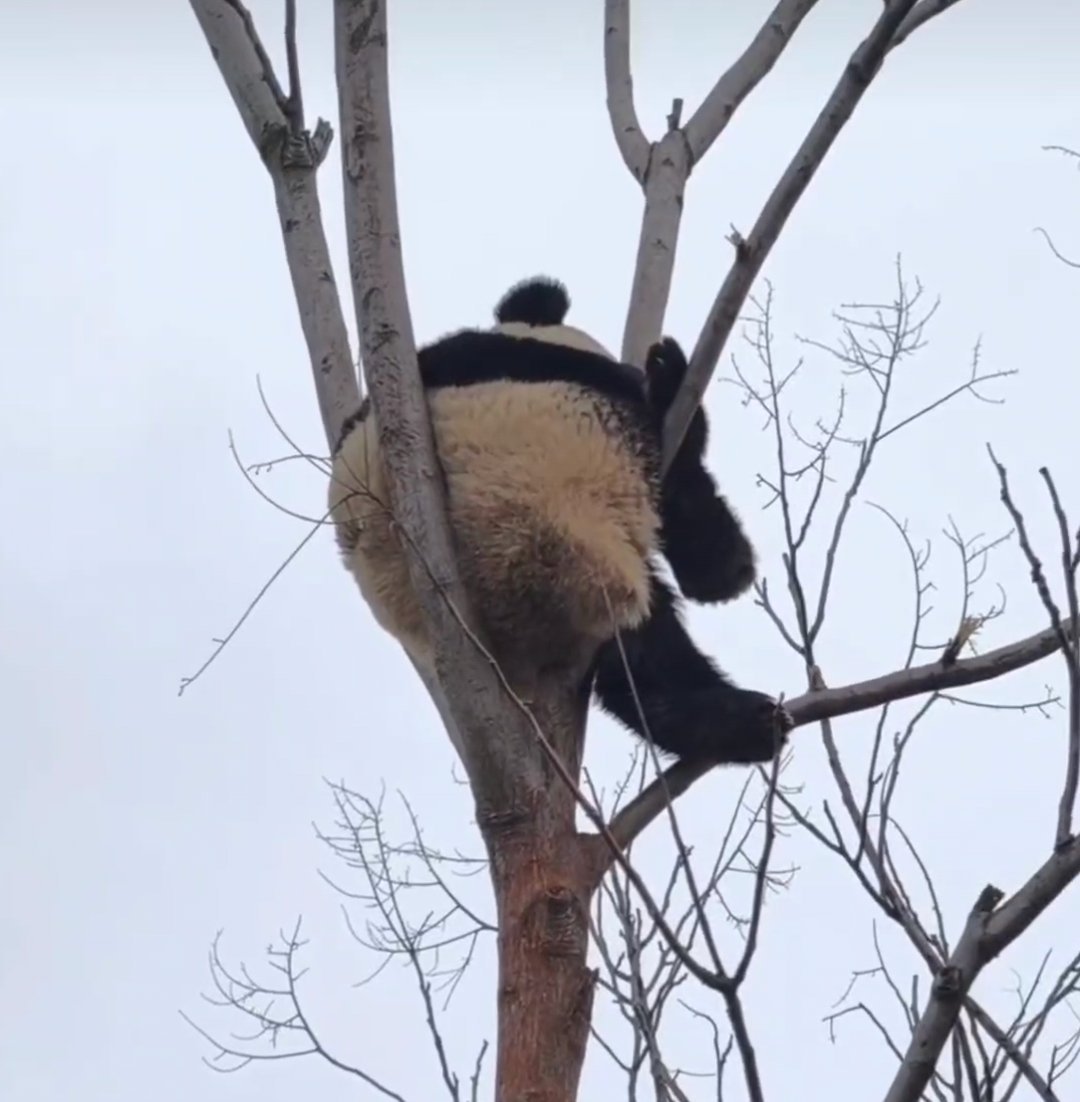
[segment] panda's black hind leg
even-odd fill
[[[657,748],[685,760],[724,764],[765,762],[773,759],[783,746],[792,722],[782,707],[768,695],[734,686],[694,644],[680,618],[674,594],[659,578],[652,576],[652,609],[649,619],[637,629],[622,632],[620,638],[604,644],[596,658],[594,689],[600,706],[641,737],[652,740]]]

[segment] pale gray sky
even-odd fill
[[[238,1024],[201,1003],[208,942],[224,926],[226,954],[258,966],[263,946],[302,911],[312,940],[309,1010],[330,1043],[413,1099],[441,1090],[411,981],[393,969],[368,988],[351,987],[373,965],[344,932],[336,899],[315,872],[330,863],[310,827],[333,820],[323,777],[406,793],[439,843],[478,851],[467,792],[451,780],[452,754],[401,653],[372,623],[323,532],[296,559],[208,673],[180,700],[175,693],[306,530],[252,493],[226,450],[230,428],[247,462],[285,453],[255,393],[257,373],[277,416],[302,445],[321,452],[321,433],[269,187],[186,3],[0,3],[0,94],[9,124],[0,149],[0,433],[3,443],[0,552],[0,838],[0,1095],[15,1102],[365,1098],[365,1088],[313,1061],[281,1062],[219,1077],[198,1062],[206,1047],[177,1016],[181,1007],[223,1032]],[[904,394],[910,408],[961,380],[980,334],[984,368],[1022,373],[991,388],[1007,405],[959,404],[890,444],[864,493],[933,538],[944,637],[958,581],[941,530],[951,515],[968,534],[1007,529],[983,443],[993,441],[1047,550],[1055,545],[1035,469],[1049,463],[1077,516],[1077,274],[1054,261],[1033,226],[1051,228],[1060,247],[1080,255],[1080,176],[1042,144],[1078,144],[1080,9],[1065,0],[966,0],[893,56],[801,204],[769,262],[783,356],[794,356],[793,332],[827,339],[838,303],[889,297],[895,254],[943,303]],[[393,7],[391,80],[407,279],[418,338],[481,321],[509,282],[541,270],[565,279],[575,300],[573,319],[617,346],[636,244],[640,198],[616,153],[603,104],[600,1],[502,5],[416,0]],[[927,724],[909,763],[897,810],[930,857],[953,932],[987,879],[1011,890],[1046,853],[1065,742],[1062,720],[947,708]],[[872,964],[871,911],[836,864],[796,836],[779,858],[802,865],[793,889],[772,902],[746,1003],[771,1098],[834,1096],[838,1059],[852,1100],[879,1096],[893,1062],[864,1022],[851,1021],[831,1047],[821,1021],[854,969]],[[690,346],[729,261],[728,226],[747,227],[881,2],[823,0],[788,53],[691,179],[667,330]],[[693,106],[763,18],[766,3],[638,0],[633,31],[636,90],[643,123],[654,135],[676,94]],[[863,504],[853,518],[823,660],[831,683],[873,676],[902,661],[911,602],[901,547],[885,522]],[[714,463],[750,528],[777,591],[781,529],[754,477],[772,464],[769,439],[729,386],[710,389]],[[765,690],[798,692],[801,671],[749,599],[733,609],[692,612],[698,637],[736,677]],[[1075,889],[982,984],[986,999],[1002,1004],[1013,966],[1030,974],[1047,947],[1075,951],[1080,907]],[[493,1021],[489,960],[459,993],[445,1024],[451,1055],[465,1076]],[[307,109],[337,119],[327,5],[300,5]],[[991,647],[1044,626],[1013,544],[991,566],[1011,601],[983,642]],[[682,805],[685,832],[705,850],[740,780],[711,776]],[[269,475],[263,488],[301,512],[320,511],[325,485],[297,464]],[[812,728],[798,732],[793,770],[813,803],[835,798]],[[611,723],[594,722],[588,762],[601,778],[616,775],[630,743]],[[810,358],[801,394],[803,418],[831,413],[836,377],[826,360]],[[1022,700],[1063,681],[1058,663],[1046,663],[981,693],[983,699]],[[340,279],[345,284],[336,146],[320,180]],[[583,1098],[618,1093],[618,1076],[598,1048],[589,1055]],[[870,743],[872,717],[841,721],[837,735],[855,757]],[[280,3],[251,4],[265,39],[278,48]],[[640,852],[646,864],[665,850],[662,830]],[[898,944],[894,964],[905,977],[916,964]],[[867,995],[896,1017],[882,989]]]

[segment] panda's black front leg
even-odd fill
[[[737,518],[717,489],[711,476],[700,462],[686,462],[677,456],[663,484],[660,507],[662,549],[684,596],[700,603],[726,602],[742,595],[752,584],[756,575],[755,553]]]
[[[662,548],[684,597],[702,603],[726,602],[742,594],[754,581],[756,568],[753,548],[704,463],[708,426],[704,410],[699,405],[662,485],[660,509]],[[649,396],[657,421],[661,424],[689,368],[679,344],[669,337],[650,347],[646,362]]]
[[[639,628],[621,633],[620,639],[605,643],[597,656],[594,689],[601,706],[638,735],[651,740],[658,748],[685,760],[718,764],[770,762],[784,745],[792,720],[771,696],[734,686],[694,644],[680,618],[673,591],[654,575],[652,579],[652,609],[649,619]]]

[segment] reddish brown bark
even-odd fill
[[[549,839],[534,835],[503,845],[496,890],[499,922],[498,1044],[496,1102],[572,1102],[576,1097],[589,1034],[596,974],[587,967],[589,905],[592,890],[580,860],[575,860],[576,838]]]
[[[479,815],[490,858],[499,927],[498,1033],[495,1102],[575,1102],[588,1040],[596,973],[587,966],[589,909],[599,870],[594,838],[576,832],[574,795],[549,764],[549,779],[541,790],[521,796],[517,808]],[[541,727],[576,782],[579,775],[586,700],[566,698],[565,689],[555,689],[545,702],[533,700]]]

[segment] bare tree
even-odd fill
[[[917,638],[903,667],[864,683],[828,688],[816,652],[846,519],[880,445],[913,420],[962,395],[980,395],[995,375],[974,364],[971,376],[909,413],[893,412],[895,371],[919,346],[926,317],[902,277],[892,305],[841,313],[841,341],[827,352],[879,394],[878,417],[858,438],[843,430],[843,408],[811,438],[794,430],[783,407],[786,378],[772,364],[769,299],[758,302],[749,337],[765,377],[739,376],[749,402],[766,416],[777,435],[775,493],[787,540],[783,577],[794,607],[786,617],[763,582],[757,599],[807,669],[807,689],[785,703],[796,725],[819,724],[847,820],[830,815],[823,829],[773,770],[749,774],[765,787],[748,805],[749,830],[734,825],[726,847],[703,873],[695,868],[672,805],[704,772],[686,764],[660,770],[617,808],[608,808],[581,782],[585,713],[574,684],[542,680],[528,706],[510,691],[475,624],[453,555],[432,438],[419,378],[399,243],[387,57],[387,0],[334,0],[334,31],[349,272],[365,380],[383,435],[391,508],[409,549],[410,571],[434,642],[436,676],[424,680],[464,766],[474,800],[495,902],[492,920],[454,898],[426,846],[401,854],[385,842],[378,807],[340,785],[334,791],[340,822],[329,843],[367,880],[362,899],[381,916],[367,939],[379,952],[395,946],[413,965],[446,1090],[477,1096],[483,1057],[464,1079],[451,1068],[439,1036],[431,977],[419,960],[426,945],[470,944],[492,932],[499,964],[495,1098],[563,1102],[575,1098],[590,1032],[597,975],[589,966],[590,912],[603,883],[595,925],[608,990],[635,1030],[627,1074],[646,1073],[658,1098],[685,1098],[684,1080],[664,1060],[657,1026],[680,976],[693,978],[727,1017],[733,1041],[724,1043],[713,1008],[690,1010],[711,1025],[716,1080],[735,1050],[749,1099],[766,1096],[740,994],[755,951],[766,896],[784,883],[769,864],[778,829],[806,829],[846,862],[877,906],[909,936],[933,977],[932,991],[913,1018],[889,1102],[922,1097],[948,1044],[958,1045],[973,1098],[989,1097],[1008,1065],[1051,1098],[1051,1077],[1034,1071],[1028,1046],[1040,1031],[1028,1013],[1002,1027],[970,999],[971,981],[1080,874],[1080,844],[1072,827],[1078,747],[1076,553],[1054,483],[1045,476],[1061,526],[1065,608],[1056,606],[1000,470],[1002,490],[1050,618],[1046,630],[975,657],[960,657],[985,614],[963,610],[954,636],[932,659],[916,665]],[[982,891],[955,943],[924,929],[894,865],[890,807],[902,747],[878,751],[864,791],[858,794],[841,761],[830,720],[922,696],[925,710],[960,686],[1000,677],[1056,652],[1069,668],[1069,756],[1054,847],[1026,885],[1006,899],[996,888]],[[241,0],[190,0],[210,49],[272,182],[327,441],[334,442],[360,394],[320,214],[316,177],[334,133],[322,118],[309,130],[298,75],[295,0],[286,1],[287,82],[283,87]],[[816,0],[779,0],[746,50],[683,123],[684,105],[676,100],[664,135],[651,141],[639,126],[629,67],[629,0],[605,0],[603,48],[610,116],[618,150],[645,195],[640,241],[623,342],[623,359],[636,364],[660,332],[672,280],[685,182],[737,110],[789,45]],[[957,0],[886,0],[748,232],[731,231],[733,259],[695,345],[688,377],[665,426],[665,457],[673,454],[743,311],[760,269],[821,163],[892,51]],[[303,1011],[297,988],[298,927],[270,952],[277,979],[267,986],[211,957],[218,994],[253,1019],[259,1037],[296,1039],[299,1047],[283,1055],[317,1054],[391,1098],[394,1090],[327,1052]],[[800,556],[839,448],[853,441],[854,468],[828,536],[824,574],[812,593]],[[636,837],[664,815],[679,852],[670,884],[679,885],[686,910],[674,909],[672,890],[650,891],[628,856]],[[406,920],[389,858],[419,860],[452,904],[437,922]],[[709,907],[725,907],[724,876],[742,862],[751,873],[745,911],[735,912],[745,943],[733,963],[714,932]],[[983,552],[954,534],[967,571]],[[251,1050],[218,1044],[217,1056],[247,1062]],[[799,516],[791,487],[811,486],[810,502]],[[806,458],[793,461],[791,432]],[[577,829],[579,808],[593,829]],[[468,933],[445,932],[458,921]]]

